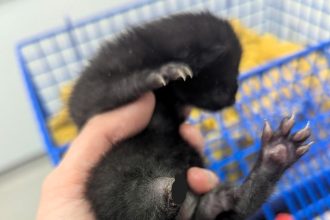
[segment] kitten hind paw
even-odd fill
[[[283,170],[287,168],[297,161],[298,159],[308,151],[313,142],[306,144],[303,143],[310,137],[311,133],[309,123],[302,129],[291,135],[290,134],[291,130],[294,125],[294,116],[290,116],[283,119],[278,129],[274,133],[272,130],[268,122],[266,121],[263,131],[262,138],[261,165],[265,165],[268,169],[275,171],[279,169]]]

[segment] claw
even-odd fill
[[[184,66],[183,67],[184,71],[186,74],[187,75],[191,78],[193,78],[193,76],[192,72],[188,67]]]
[[[157,80],[164,86],[166,86],[166,82],[163,76],[159,75],[157,75]]]
[[[179,69],[177,69],[177,71],[179,75],[178,79],[179,78],[182,78],[184,82],[186,79],[186,75],[183,70]]]
[[[157,73],[154,73],[152,74],[146,79],[148,83],[150,83],[151,88],[153,89],[157,89],[163,86],[166,86],[167,82],[165,78],[161,75]]]
[[[308,122],[304,128],[300,130],[292,136],[293,141],[300,142],[304,141],[311,135],[310,126],[310,122]]]
[[[262,141],[263,143],[267,142],[271,139],[273,134],[272,129],[268,121],[266,119],[265,122],[262,135]]]
[[[305,128],[309,128],[310,126],[310,121],[308,121],[305,127]]]
[[[307,152],[310,148],[313,143],[314,145],[314,142],[313,141],[305,145],[300,146],[296,151],[297,155],[301,156]]]
[[[166,86],[166,82],[164,78],[162,77],[160,79],[162,84],[164,85],[162,86]]]
[[[292,113],[291,117],[287,120],[289,121],[287,122],[294,123],[295,119],[295,113]]]
[[[290,118],[287,118],[283,119],[282,124],[281,122],[280,128],[282,135],[286,135],[285,136],[289,134],[294,124],[295,114],[293,113]]]

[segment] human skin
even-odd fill
[[[90,220],[95,219],[87,201],[84,196],[85,187],[85,183],[89,176],[91,170],[98,162],[105,153],[110,150],[115,143],[135,135],[146,127],[150,120],[155,106],[155,97],[150,91],[136,101],[109,112],[100,114],[90,119],[82,129],[80,133],[72,143],[66,154],[61,162],[45,179],[42,188],[39,206],[37,216],[37,220],[52,220],[59,219],[63,220],[70,219]],[[208,170],[195,167],[188,169],[187,175],[188,183],[190,187],[195,193],[200,194],[206,193],[215,187],[218,183],[218,179],[215,174]],[[180,133],[185,140],[200,153],[203,151],[203,139],[199,131],[194,126],[183,123],[180,127]]]

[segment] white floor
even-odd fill
[[[44,178],[50,172],[52,168],[49,162],[48,158],[45,157],[35,160],[24,166],[16,169],[6,174],[0,176],[0,220],[31,220],[35,219],[36,210],[38,206],[40,189]]]

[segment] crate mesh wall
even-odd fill
[[[329,81],[330,43],[319,43],[330,38],[330,4],[325,0],[214,0],[140,0],[135,3],[109,12],[100,14],[78,21],[65,20],[65,25],[20,42],[17,48],[17,55],[45,143],[46,148],[52,160],[56,164],[65,150],[65,146],[56,146],[52,140],[47,127],[47,120],[59,111],[63,104],[59,97],[60,87],[77,78],[84,65],[99,47],[101,42],[110,40],[126,28],[178,12],[208,10],[222,17],[238,19],[247,26],[261,33],[269,32],[283,39],[307,45],[316,45],[290,57],[241,74],[241,87],[251,84],[253,88],[248,94],[241,91],[242,95],[235,107],[240,116],[240,122],[228,127],[223,120],[224,115],[203,113],[197,120],[191,119],[194,124],[208,118],[215,118],[221,128],[207,139],[206,153],[211,168],[217,172],[221,179],[228,180],[234,177],[240,181],[248,174],[259,147],[259,135],[264,118],[274,118],[273,125],[278,123],[277,117],[296,110],[299,124],[297,128],[303,126],[307,120],[311,121],[314,137],[318,142],[308,155],[287,172],[278,185],[276,193],[271,202],[265,204],[262,210],[267,219],[273,219],[279,203],[299,219],[309,219],[330,209],[330,173],[329,169],[330,153],[324,149],[329,145],[328,135],[330,130],[329,112],[320,104],[330,96]],[[224,153],[221,160],[213,157],[220,144]],[[305,84],[306,76],[318,79],[318,87],[313,84]],[[237,141],[249,137],[253,141],[242,148]],[[297,64],[307,62],[310,69],[304,70],[300,69]],[[262,100],[267,97],[273,105],[267,107]],[[286,87],[290,90],[292,97],[286,97]],[[271,86],[266,86],[269,79],[273,82]],[[277,91],[276,100],[272,94]]]

